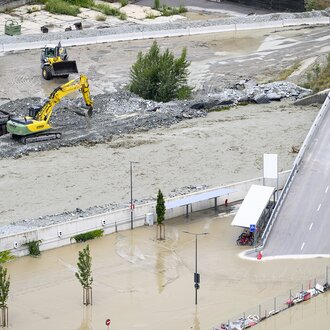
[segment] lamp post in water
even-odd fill
[[[132,174],[133,164],[137,164],[139,162],[129,161],[130,163],[130,197],[131,201],[130,204],[131,220],[131,229],[133,229],[133,214],[134,210],[133,199],[133,183]]]
[[[200,287],[200,275],[197,271],[197,250],[198,252],[197,245],[197,236],[205,235],[209,234],[205,232],[201,233],[193,233],[186,231],[182,231],[187,234],[194,235],[195,237],[195,269],[194,278],[195,296],[195,305],[197,305],[197,291]]]

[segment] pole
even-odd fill
[[[130,205],[131,219],[131,231],[133,228],[133,188],[132,171],[132,161],[130,161],[130,197],[131,201]]]
[[[195,234],[195,272],[197,275],[197,234]],[[195,286],[195,305],[197,305],[197,289],[198,291],[196,284]]]
[[[194,235],[195,237],[195,269],[194,278],[195,296],[195,305],[197,305],[197,290],[201,287],[199,286],[200,280],[200,274],[197,273],[197,263],[198,247],[197,242],[199,234],[200,235],[205,235],[209,234],[205,232],[203,233],[193,233],[186,231],[182,231],[187,234]]]

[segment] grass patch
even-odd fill
[[[120,10],[116,8],[106,4],[101,3],[103,4],[97,4],[93,5],[91,9],[93,9],[99,11],[103,14],[107,16],[115,16],[123,20],[127,19],[126,18],[126,14],[120,12]]]
[[[66,2],[70,4],[71,5],[77,6],[78,7],[82,7],[89,8],[93,6],[94,4],[94,0],[63,0]]]
[[[318,10],[322,10],[327,8],[328,6],[329,8],[329,0],[309,0],[305,1],[305,7],[306,11]]]
[[[14,257],[9,250],[4,250],[6,251],[1,251],[0,254],[0,264],[2,264],[14,259],[15,259],[15,255]]]
[[[159,9],[163,16],[169,16],[176,15],[187,12],[187,10],[184,6],[176,7],[172,7],[165,5],[164,5]]]
[[[107,17],[106,16],[102,14],[98,14],[96,17],[96,21],[106,21]]]
[[[285,80],[294,72],[300,67],[300,64],[299,63],[295,63],[295,64],[288,68],[280,72],[280,73],[277,80]]]
[[[95,230],[93,231],[92,231],[76,235],[72,238],[74,238],[76,242],[84,242],[88,240],[94,239],[100,237],[102,237],[104,232],[103,230]]]
[[[60,14],[73,16],[77,16],[80,12],[80,10],[77,6],[69,4],[69,3],[62,0],[50,0],[46,3],[45,8],[45,10],[51,13],[56,14]]]
[[[149,19],[155,19],[157,16],[150,12],[149,11],[146,15],[146,18]]]
[[[231,109],[231,106],[222,106],[224,107],[219,107],[208,109],[207,112],[218,112],[227,111]]]
[[[252,103],[248,102],[250,101],[244,101],[240,102],[236,105],[242,106],[246,106]]]
[[[27,243],[28,248],[29,250],[29,254],[33,256],[37,256],[41,255],[40,248],[40,246],[41,240],[36,240],[38,241],[31,241]]]
[[[40,11],[40,8],[36,6],[32,6],[34,7],[31,7],[27,9],[27,13],[30,14],[35,12]]]
[[[313,92],[317,93],[317,92],[330,88],[330,52],[327,56],[327,61],[326,63],[322,68],[319,64],[315,65],[311,72],[310,71],[307,75],[307,83],[303,84],[303,87],[313,90]]]
[[[128,5],[128,0],[120,0],[120,3],[123,8],[125,6]]]

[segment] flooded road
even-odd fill
[[[236,246],[235,242],[242,229],[230,226],[232,216],[219,215],[212,210],[192,214],[189,218],[182,217],[166,222],[166,241],[156,241],[156,226],[144,227],[111,235],[89,242],[92,258],[93,282],[93,306],[87,308],[82,306],[82,290],[75,276],[78,253],[86,244],[74,244],[70,246],[45,252],[39,258],[27,257],[18,259],[6,265],[11,278],[11,290],[8,304],[10,328],[15,330],[32,329],[36,330],[75,329],[106,329],[105,322],[107,318],[111,319],[110,329],[124,330],[135,329],[192,329],[197,330],[208,329],[264,301],[305,283],[319,274],[324,274],[325,268],[329,261],[325,259],[262,261],[249,261],[241,259],[236,256],[245,248]],[[285,329],[305,329],[298,321],[309,317],[320,319],[320,324],[329,317],[328,308],[325,313],[330,294],[325,294],[289,310],[290,315],[282,314],[278,317],[271,318],[264,324],[260,324],[260,329],[284,329],[282,323],[297,319],[296,323],[301,325]],[[201,287],[198,293],[198,305],[195,307],[195,293],[193,283],[193,275],[195,268],[195,236],[184,234],[183,230],[195,233],[208,232],[209,235],[198,237],[198,271],[201,275]]]

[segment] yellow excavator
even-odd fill
[[[45,103],[41,107],[35,108],[31,108],[29,111],[29,116],[19,117],[12,117],[7,122],[6,126],[8,133],[11,133],[13,138],[25,143],[57,139],[61,138],[61,133],[49,131],[52,127],[49,123],[53,109],[61,100],[65,96],[78,90],[80,90],[83,96],[86,106],[82,112],[75,112],[86,117],[91,117],[93,110],[93,100],[91,99],[88,78],[84,75],[80,75],[80,78],[72,80],[56,88],[50,95]]]

